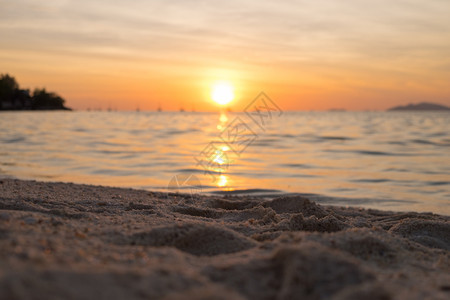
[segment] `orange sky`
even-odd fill
[[[265,91],[283,110],[321,110],[335,108],[362,110],[378,110],[410,102],[431,101],[450,106],[450,21],[450,1],[442,0],[369,1],[365,0],[329,1],[287,1],[247,0],[212,1],[176,0],[92,1],[56,0],[39,3],[31,0],[0,1],[0,73],[13,74],[23,88],[45,87],[62,95],[70,107],[77,109],[112,107],[121,110],[155,110],[159,102],[164,110],[216,110],[218,106],[211,101],[210,88],[215,80],[229,80],[235,87],[236,98],[231,105],[232,110],[240,110],[261,91]]]

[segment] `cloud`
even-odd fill
[[[87,45],[124,48],[169,54],[176,52],[187,52],[193,55],[203,56],[202,49],[237,52],[246,49],[263,57],[277,57],[286,54],[291,58],[295,52],[302,58],[306,55],[325,56],[341,52],[348,54],[372,56],[396,56],[405,49],[412,51],[440,49],[450,47],[448,36],[450,29],[445,12],[450,8],[448,2],[435,0],[424,2],[411,0],[407,1],[377,1],[376,5],[371,1],[343,1],[338,3],[331,1],[248,1],[245,6],[239,1],[233,0],[225,2],[199,1],[113,1],[51,1],[37,4],[33,1],[20,0],[8,3],[1,13],[0,33],[8,38],[2,42],[11,45],[27,39],[37,47],[50,47],[83,48]]]
[[[17,59],[26,53],[28,60],[46,57],[60,57],[60,61],[67,61],[91,65],[95,62],[106,61],[112,64],[129,63],[130,67],[154,69],[169,73],[193,73],[195,68],[238,68],[258,75],[264,70],[266,76],[273,76],[275,68],[277,76],[274,81],[288,80],[293,83],[297,80],[305,80],[306,76],[318,78],[338,80],[346,75],[357,81],[361,78],[376,81],[373,77],[392,76],[403,80],[407,77],[414,81],[426,79],[432,85],[448,75],[448,66],[450,62],[450,24],[448,20],[450,2],[446,0],[409,0],[389,1],[350,0],[342,1],[320,0],[287,0],[283,1],[255,0],[243,1],[157,0],[151,1],[65,0],[38,2],[31,0],[0,1],[0,58]]]

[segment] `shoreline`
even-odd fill
[[[89,299],[183,299],[289,299],[293,298],[374,299],[447,299],[450,293],[450,217],[429,213],[401,213],[358,208],[319,205],[303,197],[280,197],[270,200],[248,197],[172,194],[132,189],[75,184],[42,182],[2,178],[0,182],[0,266],[0,299],[50,299],[54,298]]]
[[[350,207],[355,209],[378,210],[382,212],[411,213],[437,214],[443,216],[450,217],[450,210],[447,208],[442,208],[439,213],[431,209],[426,209],[420,210],[415,206],[416,209],[402,209],[398,207],[397,203],[408,203],[415,205],[420,202],[385,198],[377,198],[342,196],[333,196],[328,194],[312,193],[305,193],[282,190],[258,188],[250,188],[248,189],[238,189],[230,191],[225,191],[218,189],[203,190],[197,195],[208,197],[231,197],[250,198],[258,200],[269,200],[281,197],[304,197],[316,203],[324,206],[343,207]],[[69,180],[57,180],[53,178],[48,179],[44,178],[20,177],[4,174],[0,176],[0,181],[3,179],[25,181],[33,181],[45,183],[49,183],[74,184],[82,186],[89,186],[103,188],[114,188],[138,190],[163,194],[173,193],[190,194],[189,188],[180,191],[174,188],[172,193],[167,186],[164,188],[156,186],[129,186],[125,185],[119,186],[104,184],[107,180],[93,183],[73,182]]]

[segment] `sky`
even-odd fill
[[[205,1],[195,0],[108,0],[48,0],[44,1],[20,0],[0,0],[0,73],[13,75],[23,88],[45,87],[65,98],[68,106],[77,109],[111,108],[121,110],[155,110],[159,105],[164,110],[218,110],[218,105],[211,100],[211,88],[217,80],[227,80],[233,85],[235,98],[229,107],[237,112],[242,109],[262,90],[284,110],[318,110],[337,109],[360,110],[383,110],[393,106],[426,101],[450,105],[450,0],[346,0],[284,1],[250,0]]]

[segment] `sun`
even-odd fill
[[[213,100],[214,101],[218,104],[221,105],[225,105],[231,102],[234,98],[234,89],[232,85],[229,82],[225,81],[217,81],[212,87],[212,91],[211,96]]]

